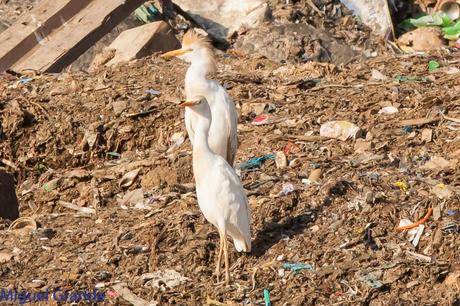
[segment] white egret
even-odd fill
[[[199,96],[204,96],[210,105],[213,120],[212,121],[209,134],[209,145],[213,152],[225,158],[232,167],[233,165],[238,145],[237,136],[237,114],[235,106],[231,98],[226,91],[217,81],[208,79],[208,74],[216,71],[216,62],[210,41],[205,37],[201,36],[191,29],[183,37],[181,49],[168,52],[161,56],[167,58],[176,56],[190,63],[191,64],[186,73],[185,78],[185,84],[186,100]],[[185,113],[185,123],[188,134],[193,146],[194,142],[195,125],[195,121],[190,110],[186,108]]]
[[[211,150],[208,141],[208,134],[212,121],[211,110],[205,98],[200,98],[186,101],[180,104],[188,109],[192,114],[194,122],[193,169],[196,186],[196,192],[199,206],[205,218],[218,229],[220,240],[219,254],[217,259],[216,272],[217,279],[219,280],[222,254],[224,254],[226,283],[229,284],[229,266],[227,236],[228,234],[233,240],[235,248],[238,252],[250,252],[251,248],[250,213],[245,192],[233,167],[222,157]]]

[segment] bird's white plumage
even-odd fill
[[[207,103],[205,101],[196,106],[189,109],[195,118],[195,135],[193,151],[193,167],[196,184],[196,189],[199,206],[203,214],[208,221],[219,229],[219,232],[223,233],[232,237],[236,250],[241,251],[250,252],[251,248],[250,217],[250,212],[245,192],[235,171],[225,159],[211,151],[207,139],[208,131],[211,124],[211,112]]]
[[[205,217],[210,223],[220,229],[225,228],[228,235],[232,237],[235,247],[238,252],[244,251],[249,252],[251,248],[250,235],[250,223],[249,210],[245,193],[233,168],[220,156],[214,154],[214,158],[208,161],[211,166],[205,170],[198,165],[198,176],[201,174],[207,178],[196,185],[196,189],[199,206]]]
[[[185,91],[187,100],[200,96],[205,97],[209,104],[211,111],[213,120],[210,128],[209,137],[209,145],[212,151],[226,159],[232,167],[233,165],[238,145],[237,138],[237,121],[238,115],[234,104],[227,92],[217,81],[208,79],[208,74],[216,69],[216,65],[211,48],[210,43],[202,37],[192,32],[184,37],[182,48],[178,51],[173,51],[172,54],[180,53],[178,57],[190,63],[185,76]],[[186,109],[185,114],[185,122],[188,135],[193,144],[195,126],[194,128],[195,121],[190,110]]]
[[[232,100],[223,87],[213,80],[208,80],[194,76],[194,69],[189,69],[190,73],[188,71],[185,79],[186,99],[192,99],[197,96],[204,96],[210,105],[213,120],[212,121],[208,139],[211,150],[224,158],[233,166],[238,144],[237,141],[237,114],[235,106]],[[194,121],[193,114],[189,109],[185,109],[185,122],[187,131],[193,146],[194,132]]]
[[[224,253],[226,282],[229,283],[229,268],[227,235],[231,236],[237,251],[251,252],[250,212],[245,192],[233,167],[238,144],[237,139],[237,113],[234,103],[224,88],[217,82],[207,78],[208,73],[216,70],[216,64],[213,54],[211,45],[207,39],[198,35],[193,31],[189,31],[184,36],[181,49],[170,51],[161,56],[166,57],[178,56],[191,64],[186,73],[185,80],[186,101],[182,105],[187,107],[185,113],[185,125],[193,147],[193,168],[196,185],[196,190],[199,206],[206,219],[219,229],[220,243],[216,269],[216,274],[219,279],[222,254]]]

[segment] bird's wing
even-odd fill
[[[225,178],[221,185],[218,194],[222,197],[229,197],[225,200],[228,202],[229,207],[227,219],[227,226],[228,232],[233,239],[234,239],[235,245],[238,251],[250,251],[251,247],[251,236],[250,225],[251,221],[250,214],[250,210],[245,192],[237,175],[233,168],[222,158],[219,157],[219,161],[215,164],[220,173],[218,177]]]
[[[233,167],[238,145],[237,131],[238,117],[235,105],[231,98],[223,87],[221,87],[222,95],[226,103],[227,107],[226,117],[225,119],[229,124],[229,129],[228,133],[229,137],[227,141],[227,160],[232,167]]]
[[[192,117],[193,115],[191,111],[187,108],[185,110],[184,119],[187,132],[193,147],[194,135],[194,131],[192,123]]]

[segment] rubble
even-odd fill
[[[191,16],[195,22],[205,28],[213,37],[223,40],[242,30],[248,30],[254,28],[263,23],[267,18],[269,14],[269,8],[265,0],[247,0],[242,2],[233,0],[211,0],[204,2],[199,2],[191,0],[175,0],[174,3]]]
[[[330,62],[336,64],[342,64],[352,61],[358,54],[348,46],[338,41],[327,32],[316,28],[307,24],[285,24],[281,25],[269,25],[258,30],[249,32],[236,42],[235,48],[247,55],[259,54],[279,63],[290,61],[309,61]]]
[[[372,28],[375,33],[383,37],[389,32],[394,35],[393,23],[390,12],[388,0],[342,0],[342,2],[358,16],[362,19],[365,24]]]
[[[123,32],[106,48],[107,52],[111,52],[107,50],[115,50],[113,57],[105,63],[106,67],[150,55],[156,52],[166,52],[180,48],[180,43],[174,35],[170,26],[165,21],[155,21],[148,24],[130,29]]]
[[[442,33],[440,29],[435,27],[423,27],[413,30],[415,31],[407,32],[397,39],[401,48],[407,52],[422,51],[435,50],[440,48],[446,45],[446,41],[442,37]]]

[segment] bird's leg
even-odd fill
[[[219,230],[219,251],[217,261],[216,269],[215,273],[217,278],[217,282],[219,282],[220,274],[221,262],[223,250],[223,239],[225,239],[221,232]]]
[[[229,265],[228,250],[228,246],[226,234],[225,234],[223,238],[224,244],[223,248],[224,250],[225,269],[226,286],[227,285],[229,285]]]

